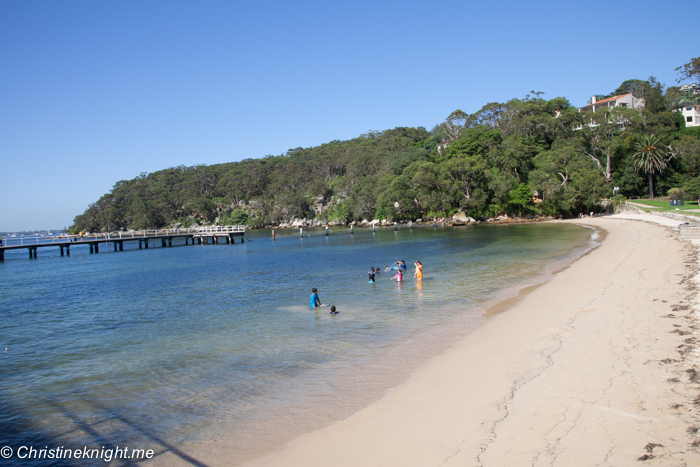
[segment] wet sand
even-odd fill
[[[487,322],[462,337],[452,349],[422,365],[404,385],[390,391],[383,399],[345,420],[296,439],[280,451],[245,465],[256,466],[498,466],[547,465],[575,466],[612,465],[700,465],[700,352],[697,348],[699,323],[694,306],[698,258],[694,245],[676,241],[676,222],[665,218],[638,220],[632,215],[570,221],[602,228],[608,233],[600,246],[558,273],[551,281],[526,291],[491,314]]]

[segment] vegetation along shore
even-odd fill
[[[316,147],[290,149],[284,154],[215,165],[178,166],[117,182],[111,190],[74,219],[71,232],[155,228],[177,225],[244,224],[250,227],[293,225],[368,223],[373,220],[394,222],[432,219],[483,220],[500,216],[569,216],[606,210],[611,200],[660,194],[680,199],[697,199],[700,194],[700,125],[700,56],[678,68],[679,82],[694,81],[692,85],[666,87],[652,77],[647,80],[628,79],[610,93],[593,96],[589,104],[578,109],[562,96],[547,100],[538,91],[504,103],[489,103],[472,115],[457,109],[433,129],[401,127],[383,131],[372,131],[350,140],[329,142]]]

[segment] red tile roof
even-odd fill
[[[621,95],[601,100],[591,104],[589,104],[581,108],[589,107],[590,106],[608,102],[615,101],[627,95],[629,95],[632,93],[628,93]]]

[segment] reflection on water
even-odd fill
[[[275,242],[267,231],[249,231],[245,244],[183,246],[135,251],[87,254],[76,247],[69,258],[43,250],[37,260],[27,260],[23,252],[8,253],[0,268],[0,347],[9,349],[0,355],[0,445],[16,446],[30,442],[68,446],[126,445],[153,448],[163,458],[198,464],[206,457],[203,445],[227,448],[226,464],[234,464],[280,444],[299,433],[347,417],[404,380],[424,360],[448,347],[459,333],[478,324],[483,306],[522,284],[533,282],[589,245],[591,232],[574,225],[532,225],[442,229],[362,230],[338,229],[329,237],[311,229],[304,238],[278,230]],[[394,272],[382,270],[397,258],[424,263],[424,280],[416,282],[410,269],[401,284],[390,280]],[[312,287],[317,287],[323,303],[336,306],[341,313],[331,316],[327,307],[311,311],[307,304]],[[367,284],[367,270],[381,265],[375,284]]]

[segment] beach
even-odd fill
[[[695,296],[698,255],[693,244],[677,242],[676,222],[658,217],[658,223],[639,221],[652,217],[627,215],[564,221],[598,228],[602,244],[556,274],[550,281],[523,291],[521,295],[489,311],[487,321],[461,337],[452,348],[421,366],[404,384],[387,392],[384,398],[348,418],[301,437],[271,455],[246,464],[250,466],[498,466],[547,465],[576,466],[611,465],[700,465],[700,420],[696,398],[700,394]],[[225,465],[225,450],[209,462]]]

